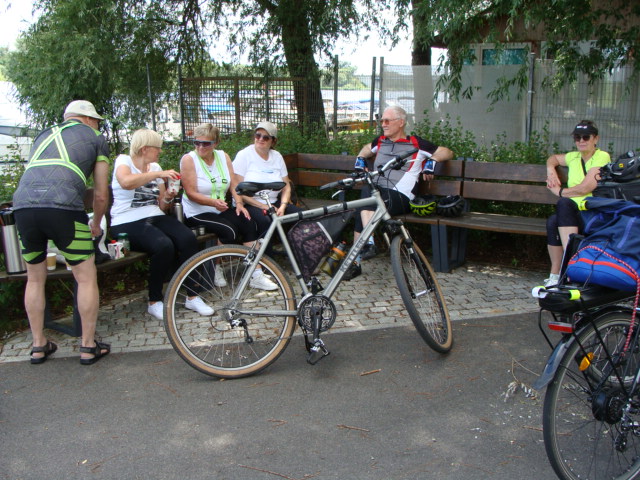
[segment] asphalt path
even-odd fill
[[[541,432],[542,395],[530,397],[528,388],[543,368],[549,349],[538,329],[535,314],[454,322],[455,348],[445,357],[430,350],[411,326],[331,334],[324,337],[331,354],[313,367],[306,363],[302,338],[295,337],[281,358],[261,374],[244,379],[220,381],[192,369],[171,350],[110,355],[91,367],[80,366],[77,358],[52,358],[40,366],[18,361],[0,365],[0,479],[296,479],[551,479],[556,478],[547,461]]]

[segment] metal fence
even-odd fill
[[[445,93],[439,93],[434,97],[434,87],[440,78],[435,66],[396,66],[384,65],[382,71],[381,105],[385,106],[397,104],[406,109],[412,122],[418,122],[426,118],[433,122],[449,117],[454,121],[459,120],[464,129],[473,132],[479,143],[489,144],[500,137],[509,142],[526,141],[532,131],[547,135],[550,143],[557,143],[561,152],[575,147],[570,135],[574,126],[582,119],[594,120],[600,129],[600,147],[615,155],[640,147],[640,82],[632,77],[632,69],[621,67],[599,81],[590,83],[584,74],[555,94],[543,88],[543,81],[552,73],[554,66],[552,61],[536,60],[532,66],[528,91],[518,97],[517,92],[512,91],[509,99],[492,103],[486,96],[495,87],[500,76],[512,76],[520,66],[510,65],[477,65],[464,67],[462,73],[462,88],[473,87],[477,89],[472,98],[456,101]]]
[[[298,117],[294,95],[295,88],[304,91],[304,79],[288,78],[271,78],[212,77],[214,78],[183,78],[180,83],[181,91],[181,113],[183,138],[192,138],[194,126],[207,122],[213,123],[224,133],[238,132],[253,128],[258,121],[269,120],[279,124],[295,123]]]
[[[389,105],[400,105],[409,113],[409,128],[427,118],[432,122],[450,118],[474,134],[478,143],[489,144],[499,138],[505,142],[526,141],[532,132],[545,133],[550,143],[557,143],[561,152],[574,147],[570,136],[573,126],[584,118],[594,120],[600,128],[601,147],[615,154],[640,147],[640,101],[640,84],[629,69],[618,69],[599,81],[591,83],[584,76],[554,94],[542,88],[542,81],[552,73],[553,62],[536,60],[531,67],[529,90],[519,96],[513,90],[509,99],[492,103],[486,96],[497,84],[500,77],[514,75],[519,65],[482,65],[464,66],[462,73],[462,88],[475,88],[472,98],[456,101],[442,91],[434,95],[435,86],[440,78],[436,66],[396,66],[381,63],[378,69],[373,62],[371,75],[357,76],[351,79],[350,88],[341,87],[336,74],[321,91],[327,127],[334,132],[347,128],[356,128],[367,122],[372,122]],[[304,78],[251,78],[218,77],[214,78],[181,78],[182,138],[190,138],[194,127],[199,123],[212,122],[228,133],[251,129],[257,122],[267,119],[279,124],[297,123],[305,118],[309,106],[305,101],[296,103],[294,90],[306,91]]]

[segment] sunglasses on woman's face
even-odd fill
[[[268,141],[272,139],[273,137],[269,135],[263,135],[259,133],[255,133],[254,137],[255,137],[256,140],[260,140],[263,139],[264,141]]]
[[[197,147],[209,147],[215,144],[214,143],[213,141],[202,141],[196,140],[192,143]]]
[[[585,141],[589,141],[592,135],[588,134],[574,134],[573,137],[575,142],[577,142],[581,140]]]

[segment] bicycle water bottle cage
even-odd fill
[[[236,188],[236,192],[240,195],[248,196],[249,197],[253,197],[257,192],[265,190],[280,191],[287,185],[283,182],[258,183],[256,182],[240,182]]]

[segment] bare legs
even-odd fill
[[[99,293],[95,263],[93,256],[77,265],[70,267],[78,286],[77,296],[78,310],[81,318],[82,328],[82,346],[89,347],[95,347],[94,339],[99,305]],[[28,316],[33,338],[33,346],[38,347],[46,345],[47,341],[44,331],[45,287],[47,276],[46,261],[35,265],[27,264],[27,272],[28,278],[25,293],[25,308]],[[81,358],[86,359],[92,358],[93,354],[81,353]],[[35,353],[34,358],[43,357],[44,353]]]
[[[562,245],[563,246],[558,246],[548,245],[548,250],[551,261],[551,274],[559,274],[560,272],[563,254],[566,249],[570,234],[578,234],[578,227],[569,226],[567,227],[559,227],[558,229]]]

